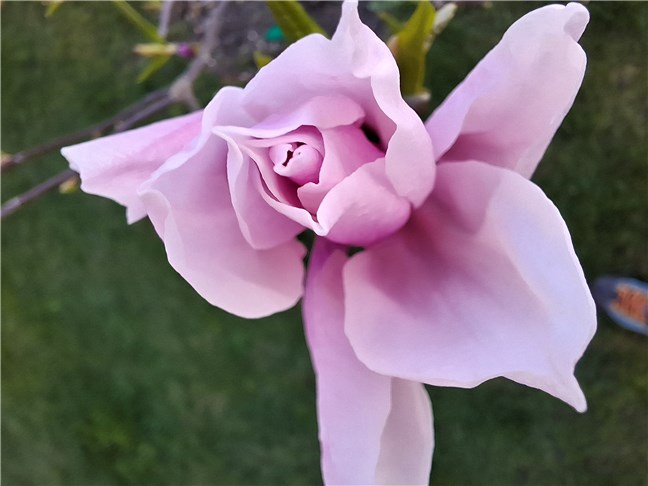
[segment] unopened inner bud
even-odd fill
[[[303,185],[309,182],[317,182],[319,178],[319,172],[322,164],[323,158],[322,154],[317,149],[302,143],[299,142],[295,143],[286,143],[275,145],[269,149],[269,156],[273,164],[273,168],[276,173],[290,179],[299,185]]]

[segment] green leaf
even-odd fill
[[[136,44],[133,51],[140,56],[145,57],[171,56],[177,52],[177,45],[170,43],[142,43],[140,44]]]
[[[60,7],[63,3],[64,0],[52,0],[48,2],[47,3],[47,8],[45,13],[45,17],[51,17]]]
[[[294,42],[310,34],[315,33],[326,35],[325,31],[316,22],[304,9],[300,3],[295,0],[284,0],[274,1],[270,0],[266,2],[273,15],[275,20],[280,27],[286,37],[290,42]]]
[[[263,53],[259,51],[255,51],[254,54],[254,60],[256,65],[258,69],[260,69],[271,62],[273,58],[270,56]]]
[[[396,60],[400,71],[401,79],[401,91],[404,96],[417,95],[425,91],[423,84],[424,80],[426,55],[431,45],[435,15],[435,9],[430,1],[426,0],[418,3],[417,7],[401,32],[397,35],[394,47]]]
[[[158,34],[156,26],[154,25],[146,19],[129,4],[124,0],[113,0],[113,3],[117,9],[147,37],[153,42],[162,43],[167,42]]]
[[[137,78],[137,83],[141,83],[145,81],[149,78],[159,70],[170,60],[172,56],[168,55],[161,55],[163,56],[158,56],[151,59],[140,73]]]
[[[400,21],[394,16],[386,11],[378,11],[377,14],[380,19],[383,20],[393,35],[396,35],[403,30],[404,24]]]

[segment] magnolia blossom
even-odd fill
[[[83,189],[126,205],[129,223],[148,216],[164,243],[170,263],[207,301],[241,317],[262,317],[291,307],[302,297],[307,340],[317,378],[317,397],[323,476],[327,484],[428,483],[433,447],[432,411],[424,385],[473,387],[498,375],[546,391],[584,412],[585,398],[572,372],[595,330],[595,309],[567,230],[558,210],[529,179],[575,96],[583,78],[587,58],[577,42],[589,18],[586,9],[578,4],[545,6],[520,19],[424,124],[400,96],[398,67],[388,48],[359,18],[355,2],[344,3],[340,23],[332,39],[313,34],[293,44],[255,76],[245,88],[223,87],[205,110],[70,147],[61,151],[81,176]],[[317,234],[304,279],[305,248],[295,237],[306,229]]]

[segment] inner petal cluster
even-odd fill
[[[281,215],[335,242],[357,246],[364,246],[391,234],[406,222],[411,210],[411,202],[397,193],[386,173],[387,154],[394,131],[393,122],[371,103],[364,106],[345,96],[318,96],[288,111],[269,115],[250,127],[217,126],[212,131],[228,143],[228,171],[235,209],[245,232],[253,226],[258,231],[274,232],[282,218],[275,221],[270,213],[260,216],[265,211],[254,205],[266,204]],[[290,234],[297,228],[290,228]]]
[[[277,174],[288,178],[300,186],[310,182],[316,183],[319,178],[319,174],[323,160],[323,154],[314,146],[301,142],[295,142],[291,143],[281,143],[270,147],[268,154],[273,166],[273,170]]]

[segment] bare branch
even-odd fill
[[[37,185],[25,192],[9,200],[1,206],[0,220],[16,212],[26,204],[30,202],[67,181],[78,177],[77,173],[71,169],[67,169],[44,182]],[[123,117],[113,117],[114,133],[116,133],[127,130],[140,121],[147,118],[171,105],[173,101],[168,93],[163,93],[165,96],[150,103],[134,113],[132,109],[124,110],[120,115],[125,112],[132,113],[129,118],[122,120]],[[48,145],[49,150],[61,147],[71,142],[72,136],[68,136],[57,140],[54,142],[66,142],[56,147],[53,142]],[[76,132],[73,136],[79,136]]]
[[[184,72],[170,86],[151,93],[111,118],[89,128],[59,138],[37,147],[25,150],[2,160],[1,170],[3,172],[28,160],[72,144],[82,142],[88,138],[101,136],[110,131],[115,133],[126,130],[143,120],[163,110],[175,102],[181,102],[193,110],[200,109],[199,104],[193,92],[193,84],[206,67],[212,67],[214,63],[213,52],[217,44],[223,12],[227,5],[228,1],[221,1],[209,11],[202,24],[203,37],[199,56],[193,60]],[[2,204],[0,219],[4,219],[25,205],[65,182],[77,177],[77,173],[68,169]],[[164,3],[162,15],[170,15],[172,1]],[[160,27],[164,28],[166,20],[160,18]]]
[[[97,137],[102,135],[118,126],[123,126],[124,121],[136,116],[141,111],[146,109],[151,105],[163,99],[169,99],[169,88],[163,88],[150,93],[140,100],[126,108],[114,116],[97,124],[70,134],[65,135],[36,147],[31,148],[3,158],[0,170],[3,173],[31,159],[41,156],[65,146],[81,142],[89,138]],[[129,125],[131,126],[142,118],[139,118]]]
[[[187,69],[176,80],[172,85],[170,89],[171,97],[176,100],[184,102],[190,109],[197,109],[199,105],[193,92],[193,84],[206,67],[211,67],[214,63],[213,52],[217,44],[223,16],[225,10],[229,3],[228,1],[220,1],[207,15],[202,25],[203,37],[199,54],[189,65]]]
[[[171,15],[174,3],[174,0],[163,0],[160,15],[158,26],[158,34],[161,38],[166,39],[168,34],[169,26],[171,18]]]
[[[174,103],[174,101],[167,91],[162,99],[157,100],[133,114],[125,120],[116,122],[114,126],[114,133],[116,133],[127,130],[141,121],[165,109]]]
[[[26,204],[32,201],[69,180],[77,177],[77,173],[70,169],[67,169],[45,181],[33,187],[27,191],[9,200],[1,206],[0,215],[1,220],[15,212]]]

